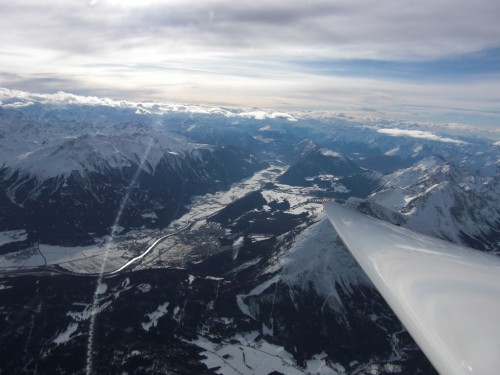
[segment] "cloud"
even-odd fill
[[[275,57],[277,52],[288,57],[303,57],[318,56],[334,58],[421,59],[442,57],[473,52],[500,45],[500,24],[496,21],[500,10],[500,2],[493,0],[480,0],[473,2],[462,0],[428,0],[417,2],[391,0],[382,2],[373,0],[349,1],[328,1],[290,2],[286,0],[241,2],[227,1],[161,1],[137,2],[100,1],[92,5],[83,1],[48,1],[21,0],[14,2],[4,2],[1,6],[3,36],[1,45],[31,45],[65,53],[95,53],[105,55],[112,51],[159,49],[169,48],[171,54],[188,54],[195,48],[196,54],[233,53]]]
[[[401,129],[395,128],[393,129],[386,128],[382,129],[378,129],[377,132],[388,135],[398,137],[408,137],[417,138],[435,141],[449,143],[461,144],[465,144],[466,142],[450,138],[437,135],[427,131]]]
[[[48,94],[32,93],[19,90],[12,90],[4,88],[0,88],[0,105],[9,106],[23,106],[27,104],[37,103],[62,105],[66,104],[103,105],[114,107],[122,105],[128,102],[122,101],[123,102],[113,100],[108,98],[102,98],[94,96],[84,96],[63,92],[62,91],[52,94]]]
[[[16,108],[28,106],[38,103],[60,106],[71,105],[102,106],[133,109],[139,114],[162,114],[170,112],[186,112],[202,114],[215,114],[222,115],[226,117],[235,117],[250,118],[258,120],[273,119],[280,119],[292,122],[296,122],[297,118],[291,114],[283,112],[268,112],[260,110],[247,111],[243,109],[233,108],[231,109],[214,106],[192,105],[181,105],[173,103],[147,102],[138,102],[123,100],[115,100],[105,97],[77,95],[61,91],[53,94],[34,93],[18,90],[13,90],[0,87],[0,105],[9,108]]]
[[[117,108],[128,109],[137,114],[155,114],[160,115],[172,112],[185,112],[199,114],[209,114],[233,118],[238,117],[258,120],[279,119],[293,122],[311,119],[333,123],[340,123],[366,127],[390,136],[410,137],[452,143],[467,143],[450,137],[456,136],[461,137],[483,137],[497,141],[500,137],[500,128],[486,129],[453,123],[434,123],[430,122],[418,123],[385,117],[368,115],[362,111],[348,113],[328,111],[299,111],[287,112],[258,109],[254,108],[250,110],[244,108],[170,103],[162,102],[117,100],[102,96],[78,95],[61,91],[54,93],[36,93],[9,89],[0,87],[0,106],[8,108],[17,108],[24,107],[39,103],[57,106],[75,105],[96,106],[105,106]],[[261,129],[268,130],[267,126]],[[433,133],[438,131],[441,135]],[[494,145],[500,145],[499,141]],[[432,132],[426,129],[432,129]]]
[[[500,46],[500,2],[493,0],[425,0],[418,2],[394,0],[383,1],[317,0],[294,2],[283,0],[268,1],[178,0],[159,1],[77,0],[21,0],[0,3],[0,72],[3,86],[37,92],[65,91],[141,101],[147,99],[164,101],[200,103],[270,108],[279,110],[302,109],[331,109],[374,113],[424,121],[434,116],[453,113],[451,120],[458,121],[460,111],[474,112],[475,119],[467,120],[471,124],[480,117],[491,127],[500,115],[491,112],[500,100],[500,67],[480,77],[465,80],[455,79],[444,82],[420,67],[406,82],[393,73],[394,67],[407,71],[415,68],[414,62],[445,61],[438,68],[446,70],[448,60],[459,61],[463,56]],[[334,72],[324,72],[322,64],[341,63]],[[362,75],[348,67],[361,59]],[[376,66],[379,60],[390,61],[383,73]]]

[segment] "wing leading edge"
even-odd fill
[[[500,258],[419,234],[362,214],[332,202],[327,202],[324,206],[330,221],[352,254],[395,313],[440,374],[496,374],[500,372]]]

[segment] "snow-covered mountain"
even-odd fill
[[[406,227],[419,232],[476,248],[489,251],[497,252],[500,244],[500,234],[499,230],[500,216],[500,208],[497,203],[500,199],[499,177],[483,177],[477,174],[465,174],[458,168],[450,163],[434,157],[428,157],[418,162],[413,166],[393,173],[384,177],[382,186],[379,190],[368,197],[368,201],[379,204],[393,211],[401,213]]]
[[[360,167],[350,159],[336,152],[329,149],[317,147],[307,152],[286,171],[279,179],[281,182],[293,185],[306,185],[311,184],[315,177],[321,175],[329,175],[331,180],[334,177],[344,177],[351,176],[361,171]]]
[[[135,103],[66,94],[38,95],[0,89],[0,296],[2,300],[0,335],[0,370],[7,373],[85,373],[89,360],[97,372],[127,373],[231,374],[274,373],[307,374],[432,374],[434,370],[347,251],[322,212],[321,198],[338,198],[357,210],[417,231],[498,254],[500,226],[499,207],[499,177],[500,149],[497,142],[428,125],[305,113],[287,114],[229,108],[151,103]],[[104,273],[97,286],[91,274]]]
[[[354,289],[361,285],[371,285],[366,276],[343,245],[335,231],[331,231],[331,223],[322,215],[320,219],[303,231],[289,244],[285,245],[271,262],[265,272],[272,273],[278,272],[280,280],[299,294],[312,289],[325,298],[325,302],[341,313],[343,305],[340,295],[354,295]]]
[[[29,232],[28,241],[48,241],[52,243],[80,244],[91,241],[94,235],[106,235],[114,223],[121,206],[126,201],[126,209],[122,211],[121,225],[125,227],[162,227],[183,212],[191,196],[215,191],[227,187],[233,182],[253,173],[263,165],[250,153],[234,147],[196,143],[149,120],[137,121],[135,113],[129,111],[130,118],[125,122],[123,111],[110,108],[96,110],[78,107],[72,108],[52,109],[46,112],[39,109],[33,113],[14,109],[0,109],[0,152],[2,159],[0,170],[0,200],[5,211],[0,218],[0,229],[5,230],[24,228]],[[153,212],[157,219],[144,218],[141,214]]]

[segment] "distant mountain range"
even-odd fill
[[[500,227],[500,148],[495,140],[475,137],[424,125],[302,113],[289,114],[210,107],[119,102],[70,96],[63,101],[14,92],[2,92],[0,110],[0,294],[2,301],[0,332],[0,371],[7,373],[85,373],[90,361],[96,373],[251,374],[429,374],[435,371],[358,266],[323,215],[320,200],[331,197],[362,212],[416,231],[499,255]],[[131,265],[96,286],[95,273],[114,269],[136,258]],[[159,239],[155,249],[144,252]],[[103,258],[110,264],[101,267]]]

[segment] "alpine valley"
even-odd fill
[[[456,125],[420,124],[376,118],[353,117],[344,114],[307,112],[285,113],[218,107],[118,101],[60,93],[47,95],[0,89],[0,374],[430,374],[437,373],[348,252],[322,211],[322,199],[334,199],[362,212],[412,230],[500,256],[500,133],[478,134]]]

